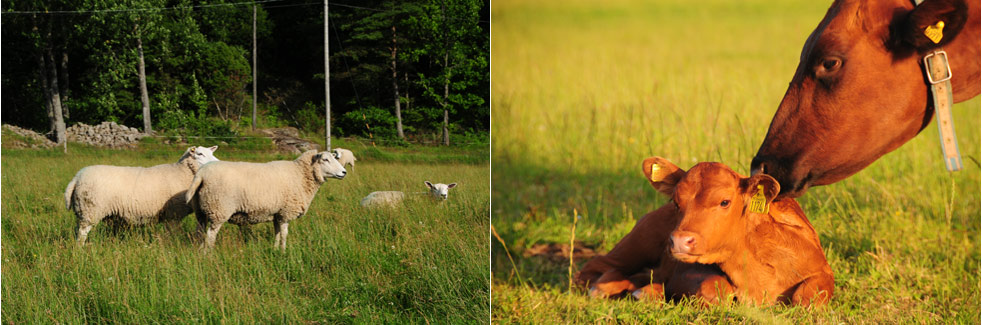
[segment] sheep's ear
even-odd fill
[[[433,187],[433,185],[428,181],[424,181],[424,183],[425,183],[427,187],[432,189]]]
[[[214,152],[218,150],[218,146],[214,146],[207,148],[209,149],[213,152]]]
[[[684,177],[685,172],[675,165],[666,159],[659,157],[652,157],[644,160],[642,166],[643,172],[650,183],[658,192],[668,196],[672,196],[676,185]]]
[[[457,186],[457,183],[450,183],[452,184],[448,184],[448,188],[453,188]]]
[[[322,154],[321,153],[317,153],[313,155],[311,160],[311,164],[314,164],[322,158]]]
[[[192,154],[195,153],[196,147],[192,146],[187,149],[187,152],[192,153]]]

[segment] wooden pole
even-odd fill
[[[258,76],[257,67],[257,49],[256,25],[257,7],[254,3],[253,10],[253,38],[252,59],[253,67],[252,71],[253,77],[252,91],[253,95],[252,112],[252,130],[255,131],[257,122],[256,123],[257,115],[257,74]]]
[[[324,0],[324,43],[325,51],[324,55],[325,69],[325,94],[326,92],[325,104],[326,114],[325,112],[326,138],[326,151],[331,151],[331,117],[330,110],[331,106],[330,97],[330,87],[329,48],[329,17],[328,0]]]

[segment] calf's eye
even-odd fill
[[[722,202],[721,200],[720,206],[726,208],[724,207],[728,207],[730,203],[730,200],[723,200]]]

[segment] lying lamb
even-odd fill
[[[140,225],[160,221],[179,221],[192,211],[183,199],[187,186],[201,166],[210,162],[219,161],[213,154],[219,147],[192,147],[186,150],[177,162],[150,167],[130,167],[99,165],[85,167],[78,171],[65,190],[66,209],[73,210],[77,218],[77,243],[83,246],[90,230],[103,219],[111,216],[129,225]]]
[[[231,162],[216,162],[204,166],[194,178],[184,200],[192,206],[199,223],[198,232],[204,236],[202,248],[206,250],[213,248],[217,233],[226,221],[243,227],[262,222],[273,222],[275,231],[274,247],[285,249],[289,222],[302,216],[306,213],[315,194],[327,178],[343,179],[347,171],[337,162],[335,154],[311,150],[304,153],[293,161],[276,161],[265,163]]]
[[[350,165],[353,171],[354,163],[357,159],[350,150],[341,148],[333,149],[337,157],[338,162],[343,166]]]
[[[371,207],[383,205],[394,206],[403,201],[405,197],[404,193],[400,191],[377,191],[371,193],[361,200],[361,205],[364,207]],[[425,183],[430,190],[428,193],[431,198],[439,202],[446,200],[448,196],[449,189],[456,187],[457,183],[445,184],[440,183],[436,184],[433,184],[426,180]],[[425,192],[416,192],[420,194]]]

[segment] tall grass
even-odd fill
[[[321,187],[306,215],[291,223],[288,249],[284,253],[272,248],[272,225],[258,224],[251,239],[244,238],[235,226],[222,227],[214,253],[204,255],[198,249],[198,242],[189,238],[197,224],[191,216],[175,229],[162,225],[115,230],[102,222],[89,234],[89,244],[79,249],[74,246],[75,216],[64,208],[63,188],[79,168],[94,164],[147,166],[175,161],[182,148],[122,151],[76,147],[66,156],[58,151],[2,150],[2,322],[7,323],[59,322],[176,323],[303,323],[475,322],[488,319],[488,168],[487,164],[374,162],[363,158],[344,180],[330,180]],[[440,206],[419,198],[410,199],[403,208],[370,210],[359,207],[359,200],[373,190],[425,191],[424,180],[460,184]],[[222,160],[265,161],[281,156],[226,149],[215,153]]]
[[[811,190],[799,201],[818,232],[836,278],[836,294],[829,308],[818,312],[786,307],[759,309],[739,306],[704,309],[683,305],[654,305],[629,301],[589,301],[582,292],[566,290],[568,266],[537,257],[523,257],[522,251],[536,243],[568,243],[573,209],[583,216],[576,226],[576,239],[606,252],[633,227],[639,217],[667,202],[644,181],[639,168],[642,159],[659,154],[686,169],[699,161],[720,161],[745,174],[797,64],[802,44],[826,12],[829,3],[809,1],[628,1],[492,1],[492,105],[493,225],[516,261],[513,268],[499,242],[492,245],[492,319],[498,321],[538,322],[565,321],[693,321],[912,322],[975,322],[979,320],[980,144],[979,98],[954,106],[955,122],[966,170],[955,173],[945,171],[935,126],[929,126],[917,138],[845,181]]]

